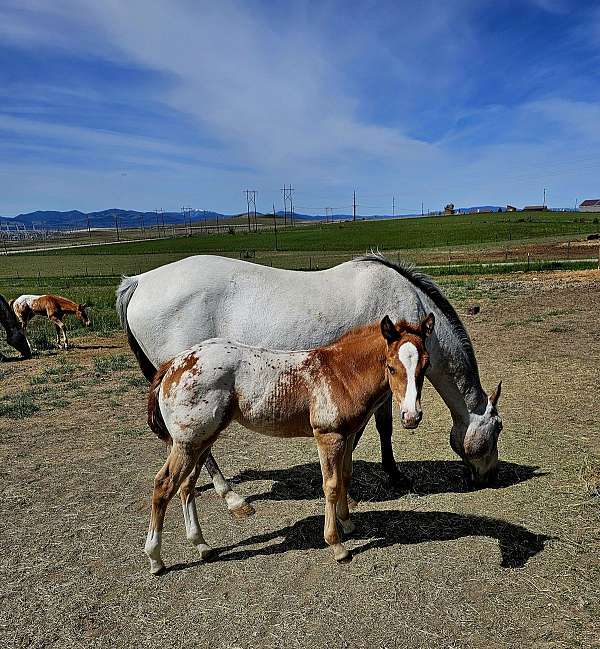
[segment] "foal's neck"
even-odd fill
[[[375,393],[382,393],[389,389],[385,370],[386,360],[386,344],[381,332],[379,322],[357,328],[352,330],[330,345],[320,349],[320,355],[338,381],[343,382],[346,388],[350,392],[356,391],[365,396]]]

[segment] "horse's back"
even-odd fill
[[[329,343],[354,326],[368,323],[387,314],[394,318],[399,300],[398,288],[407,283],[394,271],[376,264],[348,262],[324,271],[304,272],[270,268],[238,260],[215,256],[194,256],[153,270],[136,277],[138,285],[128,305],[127,320],[131,331],[148,358],[156,365],[198,342],[218,336],[278,349],[305,349]]]

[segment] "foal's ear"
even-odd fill
[[[497,404],[501,394],[502,381],[500,381],[497,387],[490,397],[490,401],[493,407],[496,407]]]
[[[425,337],[429,337],[433,333],[435,322],[435,315],[431,312],[422,320],[421,325],[422,335]]]
[[[383,336],[388,343],[392,343],[400,338],[400,336],[394,324],[387,314],[381,321],[381,332]]]

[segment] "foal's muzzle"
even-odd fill
[[[421,410],[413,412],[401,411],[401,421],[404,428],[409,429],[416,429],[422,419],[423,414]]]

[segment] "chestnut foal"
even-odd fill
[[[56,326],[57,346],[67,349],[68,345],[66,330],[63,320],[65,315],[72,314],[86,326],[90,326],[91,322],[87,312],[87,304],[78,304],[61,296],[53,295],[22,295],[10,303],[25,332],[29,321],[38,314],[47,317]]]
[[[323,488],[326,499],[324,537],[336,560],[342,561],[350,557],[338,534],[336,515],[345,533],[353,532],[347,501],[347,487],[351,478],[353,440],[391,391],[400,405],[402,424],[408,428],[416,428],[422,417],[420,398],[424,377],[429,361],[424,341],[433,332],[434,316],[430,313],[418,326],[402,321],[395,324],[387,316],[380,322],[354,329],[330,345],[309,351],[293,352],[271,351],[221,339],[208,340],[185,351],[159,368],[150,389],[148,404],[148,424],[170,448],[166,462],[155,478],[149,529],[145,547],[152,573],[157,574],[165,568],[161,556],[161,538],[166,506],[179,489],[187,536],[204,560],[211,552],[200,530],[194,498],[195,484],[206,457],[221,432],[234,420],[249,429],[269,436],[288,437],[315,437],[323,478]]]

